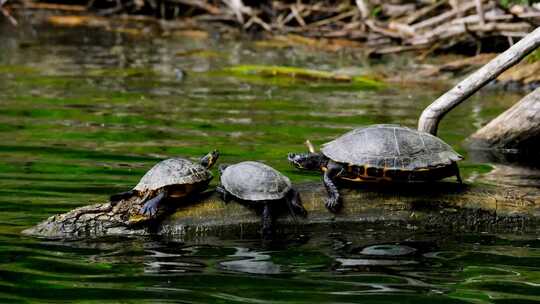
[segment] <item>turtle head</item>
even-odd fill
[[[213,150],[206,155],[200,159],[200,164],[204,167],[208,169],[212,167],[216,162],[219,156],[219,151],[217,150]]]
[[[312,170],[320,170],[322,165],[325,158],[322,154],[309,152],[310,153],[302,153],[298,154],[294,153],[288,153],[288,159],[291,164],[297,168],[301,169]]]

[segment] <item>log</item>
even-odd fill
[[[540,189],[498,187],[486,185],[462,185],[452,182],[396,184],[375,184],[357,185],[353,188],[343,184],[340,190],[344,201],[342,211],[335,215],[327,211],[323,203],[327,193],[321,183],[308,183],[296,185],[308,214],[306,218],[291,219],[285,207],[276,223],[279,233],[310,233],[314,231],[329,232],[340,227],[359,230],[382,226],[403,229],[450,231],[528,231],[537,229],[540,225]],[[145,235],[153,233],[183,240],[216,236],[243,237],[259,237],[260,217],[256,211],[233,201],[225,205],[213,192],[208,192],[184,202],[168,202],[167,206],[181,206],[177,209],[165,211],[153,222],[140,221],[136,215],[141,203],[133,200],[122,201],[113,207],[110,202],[82,207],[63,214],[52,216],[43,222],[23,232],[28,235],[50,238],[73,239],[117,235]]]
[[[418,124],[418,130],[427,132],[436,135],[439,123],[448,112],[465,100],[506,70],[514,65],[527,55],[540,46],[540,26],[533,31],[500,55],[456,85],[456,86],[441,96],[425,109],[421,115]]]
[[[537,89],[530,93],[509,109],[494,119],[471,136],[470,140],[477,146],[500,149],[524,150],[538,148],[538,143],[540,143],[540,88]]]

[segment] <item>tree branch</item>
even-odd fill
[[[540,46],[540,26],[497,57],[462,81],[453,88],[441,96],[424,110],[419,119],[418,126],[418,130],[427,132],[436,135],[439,123],[447,113],[503,72],[517,63],[523,58]]]

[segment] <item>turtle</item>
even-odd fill
[[[325,204],[330,211],[335,212],[341,207],[340,195],[335,184],[336,179],[340,179],[358,182],[372,181],[413,182],[424,182],[437,180],[456,175],[458,183],[462,183],[457,162],[464,158],[439,138],[428,133],[393,124],[378,124],[354,129],[339,137],[323,145],[320,153],[316,153],[313,147],[307,140],[309,153],[288,153],[288,159],[291,164],[299,169],[322,170],[323,174],[323,182],[328,194]]]
[[[217,160],[219,156],[219,152],[215,150],[200,158],[199,163],[195,163],[185,158],[179,157],[166,159],[156,164],[144,175],[136,186],[132,190],[112,195],[109,200],[114,204],[122,200],[128,199],[135,196],[140,198],[144,204],[139,211],[142,215],[152,217],[156,215],[160,202],[169,197],[177,198],[184,197],[190,194],[204,191],[213,177],[212,173],[209,170]]]
[[[297,215],[305,217],[307,212],[302,205],[298,191],[293,188],[289,179],[278,171],[267,165],[259,162],[251,161],[245,161],[231,165],[224,165],[220,166],[220,185],[217,186],[216,191],[220,194],[223,201],[227,203],[232,199],[245,204],[255,207],[262,208],[262,234],[264,238],[270,238],[273,233],[273,220],[275,216],[276,208],[281,204],[286,203],[293,218]]]

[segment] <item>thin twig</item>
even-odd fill
[[[475,0],[477,13],[479,17],[480,21],[481,24],[485,24],[484,16],[483,1],[484,0]]]

